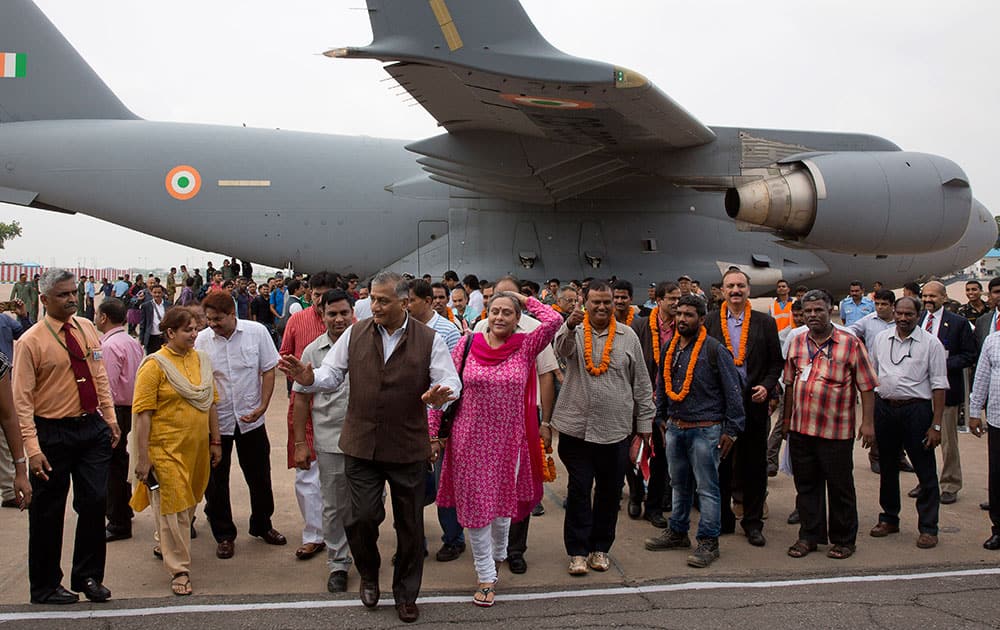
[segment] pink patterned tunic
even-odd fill
[[[525,337],[520,348],[499,365],[486,366],[477,361],[473,353],[469,352],[463,376],[462,402],[447,443],[436,503],[443,507],[456,507],[459,524],[470,528],[484,527],[497,517],[514,517],[518,500],[525,501],[540,490],[532,479],[529,461],[529,448],[539,448],[538,444],[527,445],[524,416],[524,401],[529,375],[539,352],[551,342],[563,321],[560,314],[533,298],[528,298],[528,313],[540,320],[541,325],[529,333],[513,333]],[[465,344],[463,339],[451,353],[457,369],[460,368]],[[441,413],[431,410],[429,417],[431,435],[437,434]]]

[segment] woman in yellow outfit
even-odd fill
[[[221,443],[216,406],[218,396],[213,385],[212,369],[208,356],[193,349],[197,332],[192,312],[181,306],[167,311],[159,325],[167,342],[159,351],[146,357],[138,370],[133,399],[133,430],[136,440],[137,463],[135,473],[139,482],[131,502],[133,509],[141,511],[151,504],[154,509],[163,562],[171,577],[171,589],[175,595],[190,595],[193,591],[190,578],[190,526],[195,507],[203,499],[210,471],[221,459]]]

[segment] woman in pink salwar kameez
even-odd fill
[[[503,291],[492,297],[487,307],[488,331],[474,335],[462,375],[463,385],[460,407],[454,421],[445,452],[437,498],[438,506],[456,508],[459,523],[468,530],[479,583],[474,599],[476,605],[489,606],[493,603],[498,563],[506,559],[507,539],[510,522],[525,518],[542,497],[542,458],[538,428],[535,364],[536,356],[551,342],[562,323],[561,315],[535,299]],[[519,332],[518,325],[523,309],[540,321],[540,326],[529,332]],[[430,435],[437,435],[442,413],[433,410],[429,415]],[[452,352],[456,368],[460,370],[466,343],[463,339]]]

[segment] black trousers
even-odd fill
[[[746,422],[744,431],[739,437],[727,457],[720,460],[719,474],[721,507],[721,531],[726,534],[735,531],[735,516],[731,508],[734,486],[734,480],[738,480],[742,491],[742,500],[744,512],[741,525],[745,532],[763,529],[763,508],[767,492],[767,443],[769,432],[768,403],[753,403],[747,398],[744,402],[746,413]]]
[[[612,444],[596,444],[562,433],[559,438],[558,453],[568,472],[566,513],[564,520],[564,545],[569,556],[586,556],[591,552],[609,552],[615,538],[621,491],[627,464],[629,442],[627,438]]]
[[[921,533],[937,535],[940,497],[935,455],[933,450],[925,448],[923,442],[933,420],[932,401],[925,400],[898,407],[893,406],[878,396],[875,407],[875,434],[881,450],[880,501],[882,511],[878,521],[898,525],[900,512],[899,455],[904,448],[919,480],[920,493],[916,500],[918,516],[918,528]]]
[[[148,354],[152,354],[158,351],[162,346],[164,342],[163,335],[160,335],[150,335],[146,343],[145,348],[145,352],[148,356]]]
[[[222,435],[222,458],[219,464],[211,470],[205,497],[205,513],[216,541],[235,540],[238,531],[233,520],[230,493],[230,476],[233,446],[235,445],[241,469],[249,490],[251,510],[248,533],[253,536],[265,535],[272,527],[271,517],[275,513],[270,471],[270,443],[264,426],[241,434],[238,422],[233,436]]]
[[[362,580],[378,583],[381,558],[378,549],[379,527],[385,518],[383,491],[388,481],[393,512],[396,537],[396,561],[393,571],[392,590],[396,604],[415,602],[421,588],[424,557],[424,524],[423,515],[427,462],[423,461],[403,464],[373,461],[345,455],[345,473],[351,498],[352,512],[344,526],[354,561]]]
[[[989,515],[992,525],[993,534],[1000,534],[1000,429],[987,424],[988,452],[988,481]]]
[[[110,462],[108,478],[106,515],[107,519],[107,528],[118,533],[130,533],[132,524],[133,512],[129,505],[132,494],[132,489],[129,479],[129,465],[128,438],[131,428],[131,406],[115,405],[116,418],[121,434],[119,442],[113,450]]]
[[[31,481],[33,496],[29,511],[29,577],[31,597],[36,599],[48,596],[61,584],[63,573],[60,566],[66,505],[71,480],[73,487],[73,509],[78,515],[75,536],[70,589],[79,590],[87,578],[104,581],[106,550],[104,526],[109,464],[112,452],[110,428],[100,416],[94,414],[78,419],[35,419],[40,447],[51,467],[47,482],[32,474]]]
[[[670,511],[670,503],[673,499],[673,495],[667,493],[666,489],[670,487],[670,472],[667,468],[667,450],[663,443],[663,434],[658,426],[653,426],[653,452],[649,459],[649,482],[644,484],[641,475],[636,474],[635,468],[630,461],[625,464],[625,480],[628,484],[628,497],[629,503],[646,503],[646,514],[662,514]]]
[[[790,431],[788,438],[788,444],[796,491],[796,507],[800,516],[799,538],[813,543],[855,546],[858,528],[857,500],[853,474],[853,439],[838,440],[826,439]],[[829,500],[829,515],[826,509]]]
[[[508,546],[507,550],[508,558],[523,557],[526,551],[529,527],[531,517],[530,512],[525,518],[520,521],[512,522],[508,532]]]

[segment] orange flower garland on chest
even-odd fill
[[[745,360],[747,348],[747,342],[750,328],[751,310],[751,305],[748,300],[745,306],[740,341],[740,350],[738,354],[734,351],[728,330],[727,322],[728,312],[728,303],[723,303],[720,309],[721,330],[724,340],[726,346],[734,356],[734,362],[737,367],[742,366]]]
[[[586,371],[593,376],[599,376],[603,374],[608,370],[610,363],[610,357],[616,332],[616,319],[612,316],[609,321],[607,332],[608,336],[603,349],[601,361],[599,365],[595,367],[593,363],[593,331],[588,313],[584,317],[583,325],[584,333],[584,358]]]
[[[455,316],[453,312],[449,307],[446,311],[447,317],[450,322],[455,323]]]
[[[649,316],[648,323],[651,332],[653,353],[655,363],[659,366],[660,358],[660,350],[659,327],[658,317],[659,311],[659,307],[657,306],[652,309]]]
[[[681,335],[675,334],[671,340],[664,358],[663,374],[666,393],[673,402],[682,402],[690,392],[695,366],[707,334],[706,328],[702,326],[699,331],[687,368],[681,391],[673,392],[672,375],[672,360]]]
[[[630,305],[626,319],[623,323],[628,326],[632,326],[631,325],[634,319],[635,313],[634,309]]]

